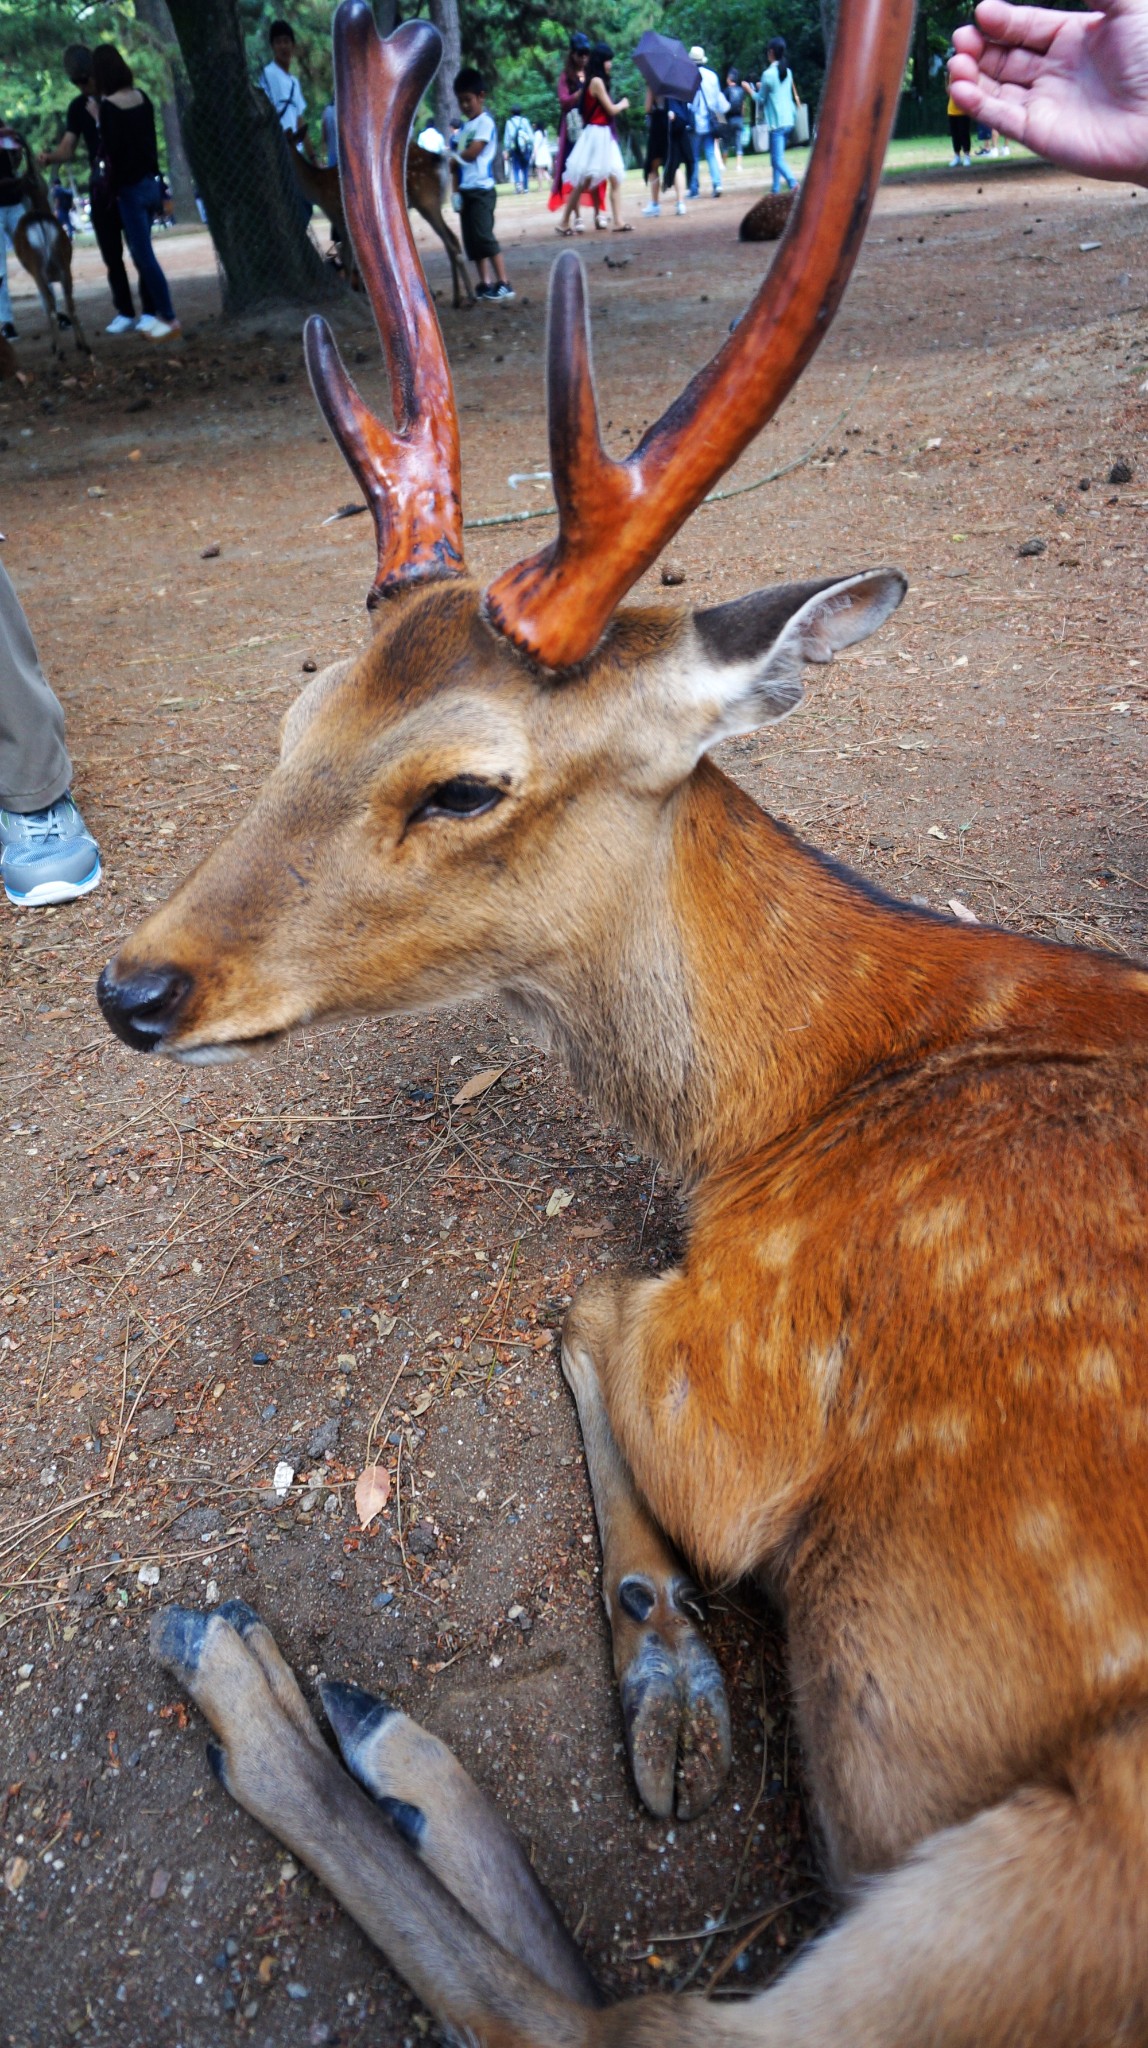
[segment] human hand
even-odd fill
[[[1104,0],[1088,14],[1009,4],[1009,0],[979,0],[974,24],[954,31],[955,54],[949,65],[949,87],[954,103],[973,118],[1022,143],[1069,170],[1106,179],[1130,179],[1148,185],[1148,0]]]
[[[630,104],[628,97],[624,97],[615,103],[618,112],[628,111]]]

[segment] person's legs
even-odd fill
[[[696,133],[690,137],[692,148],[688,166],[688,195],[692,200],[699,196],[700,157],[705,145],[705,138],[698,136]]]
[[[4,567],[0,564],[0,873],[8,899],[23,906],[65,901],[95,889],[101,877],[98,849],[68,793],[73,767],[64,740],[64,713],[42,672],[28,623]]]
[[[784,131],[779,129],[769,129],[769,148],[772,171],[772,190],[775,195],[781,191],[784,159]]]
[[[686,167],[684,162],[679,162],[675,171],[673,185],[676,197],[676,212],[680,215],[684,215],[686,211],[687,179]]]
[[[134,319],[134,306],[124,261],[122,229],[117,204],[102,180],[93,179],[90,191],[90,211],[91,223],[106,271],[116,315],[126,319]],[[145,311],[152,310],[144,305],[141,287],[141,304]]]
[[[23,201],[13,205],[0,207],[0,327],[13,325],[12,310],[7,271],[7,260],[8,248],[17,225],[26,210]]]
[[[153,296],[157,317],[166,322],[174,322],[175,316],[166,279],[151,246],[151,206],[154,202],[158,188],[158,180],[147,179],[123,190],[117,196],[117,203],[126,241],[141,282],[141,294],[145,279]]]

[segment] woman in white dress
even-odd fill
[[[580,135],[565,163],[565,176],[571,187],[557,232],[565,237],[572,234],[571,218],[585,191],[604,182],[608,184],[614,229],[624,233],[632,230],[623,220],[621,206],[625,167],[613,128],[614,119],[629,108],[627,97],[615,102],[608,91],[614,53],[607,45],[597,44],[591,52],[580,109],[584,125]]]

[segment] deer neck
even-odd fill
[[[804,1125],[844,1090],[886,1061],[911,1059],[1008,1020],[1018,979],[1011,955],[1026,942],[987,933],[966,934],[875,898],[794,838],[710,763],[704,761],[667,811],[664,833],[649,849],[640,874],[626,873],[595,939],[557,951],[529,984],[506,991],[517,1013],[565,1058],[575,1081],[604,1121],[622,1125],[671,1171],[693,1183]]]

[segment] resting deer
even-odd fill
[[[27,198],[27,210],[17,224],[12,237],[14,251],[20,263],[33,280],[47,316],[53,353],[59,353],[58,330],[71,325],[78,351],[91,354],[75,305],[72,280],[72,246],[69,236],[53,214],[46,184],[29,152],[29,168],[21,181]],[[66,311],[62,313],[58,310],[54,287],[60,286]]]
[[[781,1601],[812,1804],[843,1916],[774,1986],[741,2006],[655,1998],[605,2009],[513,1838],[441,1743],[353,1686],[323,1691],[349,1773],[342,1771],[265,1627],[242,1606],[158,1616],[154,1647],[213,1724],[215,1766],[228,1791],[322,1877],[451,2031],[472,2041],[560,2048],[748,2042],[798,2048],[1088,2048],[1148,2040],[1148,976],[1125,962],[943,920],[880,895],[778,826],[706,758],[714,742],[793,711],[803,671],[879,626],[905,588],[888,568],[771,590],[695,613],[616,604],[790,389],[830,321],[862,237],[900,87],[910,0],[843,0],[816,155],[773,267],[735,333],[625,462],[610,461],[598,436],[580,266],[563,254],[553,273],[549,338],[550,451],[561,525],[554,544],[479,589],[463,570],[457,431],[444,352],[402,207],[403,142],[439,45],[422,21],[379,44],[366,0],[343,0],[335,31],[347,209],[391,369],[395,431],[365,410],[320,319],[307,323],[306,351],[319,402],[373,508],[379,546],[371,646],[314,681],[286,717],[281,760],[251,813],[124,945],[99,986],[106,1017],[128,1044],[195,1063],[236,1058],[324,1015],[408,1012],[495,995],[558,1047],[602,1116],[624,1121],[687,1188],[688,1242],[680,1265],[656,1278],[608,1273],[578,1293],[561,1336],[602,1537],[604,1592],[635,1780],[654,1813],[695,1814],[718,1789],[730,1753],[726,1702],[681,1559],[712,1584],[755,1574]]]
[[[459,239],[444,217],[443,204],[449,190],[445,158],[411,141],[406,158],[406,201],[408,208],[418,212],[441,241],[451,266],[453,305],[457,310],[465,299],[468,305],[475,302],[469,272]],[[352,252],[347,260],[346,231],[338,168],[311,163],[301,152],[291,151],[291,159],[301,190],[327,217],[342,260],[348,264],[349,280],[355,289],[361,288],[361,277]]]

